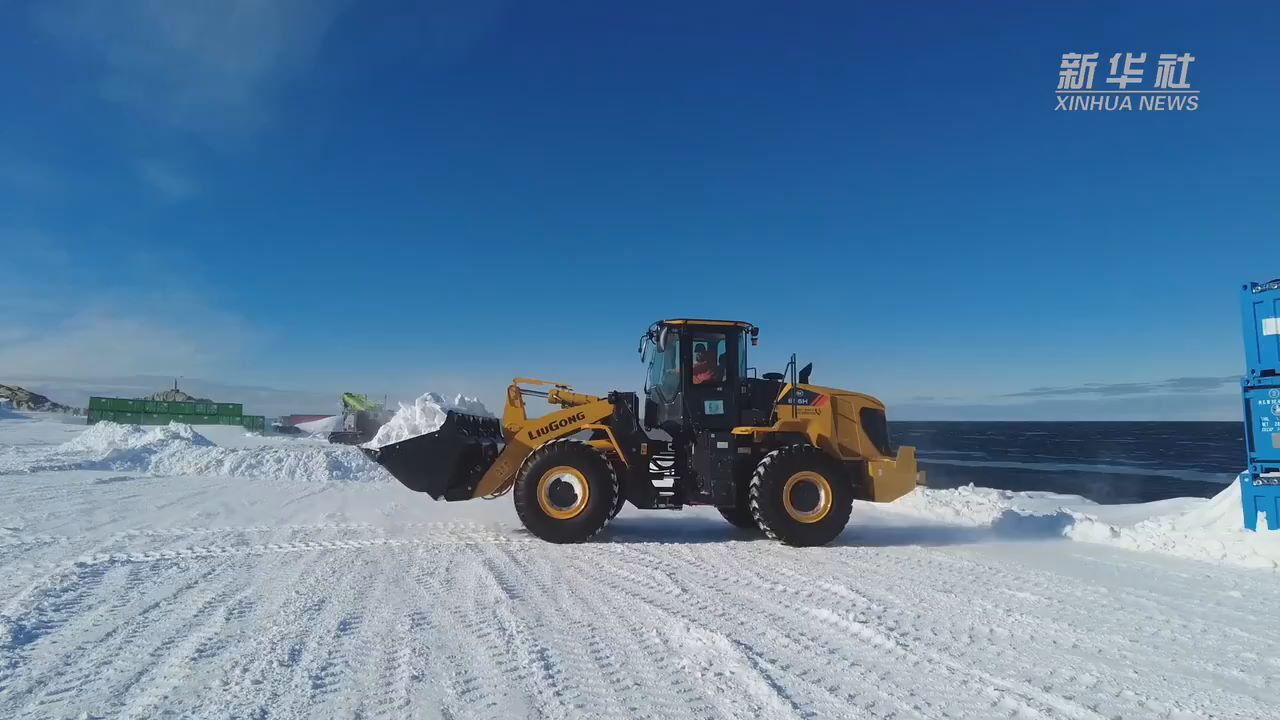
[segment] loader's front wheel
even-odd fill
[[[514,501],[518,516],[528,530],[543,540],[556,543],[581,542],[593,536],[605,527],[612,516],[619,490],[617,477],[608,459],[598,451],[585,443],[567,439],[550,442],[533,452],[525,461],[513,488]]]
[[[817,448],[809,445],[790,445],[767,454],[756,467],[751,479],[749,491],[751,513],[762,530],[770,537],[794,546],[814,546],[828,544],[843,531],[851,514],[853,495],[852,483],[840,464]]]

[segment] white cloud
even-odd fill
[[[233,321],[208,314],[186,324],[169,319],[101,308],[79,311],[53,324],[42,327],[11,325],[5,328],[6,341],[0,348],[0,375],[53,375],[86,376],[129,374],[191,374],[238,362],[238,354],[246,339],[246,333]]]
[[[146,113],[158,112],[181,128],[212,132],[248,132],[260,127],[268,118],[272,93],[291,75],[307,65],[346,0],[114,0],[66,0],[41,5],[40,23],[64,44],[102,66],[101,94]]]
[[[192,197],[198,190],[194,182],[186,176],[167,164],[156,160],[147,160],[139,163],[138,168],[138,175],[143,184],[152,191],[169,200],[180,200]]]

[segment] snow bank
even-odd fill
[[[166,476],[187,475],[211,475],[305,482],[386,482],[392,480],[386,472],[363,456],[357,448],[300,441],[245,448],[219,447],[188,425],[175,423],[149,428],[103,422],[91,426],[78,436],[60,445],[10,458],[10,462],[0,462],[0,472],[23,473],[63,470],[98,470]]]
[[[479,400],[458,394],[451,403],[438,394],[429,392],[417,398],[412,405],[401,404],[393,418],[379,429],[374,438],[365,444],[365,447],[376,448],[437,430],[444,423],[447,411],[452,410],[487,417],[494,417]]]
[[[1080,515],[1065,535],[1074,540],[1116,545],[1136,550],[1162,552],[1206,561],[1269,569],[1280,569],[1280,533],[1267,531],[1251,532],[1243,528],[1240,485],[1238,479],[1216,496],[1198,503],[1193,509],[1182,513],[1152,517],[1127,527],[1108,524],[1088,515]]]
[[[1140,551],[1151,551],[1200,560],[1255,568],[1280,569],[1280,532],[1249,532],[1243,528],[1239,484],[1238,479],[1212,499],[1186,498],[1179,501],[1104,507],[1077,496],[1038,492],[1015,492],[970,486],[943,490],[921,488],[889,505],[888,509],[952,525],[990,528],[994,536],[1011,538],[1062,537],[1073,541],[1112,545]]]

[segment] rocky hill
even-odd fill
[[[20,387],[0,384],[0,399],[7,399],[14,410],[19,410],[53,412],[74,412],[74,409],[51,400],[47,397]]]

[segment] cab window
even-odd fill
[[[716,384],[724,382],[726,378],[726,343],[725,336],[720,333],[695,333],[691,335],[692,351],[692,381],[693,385]]]
[[[671,333],[664,350],[660,351],[655,350],[649,365],[648,381],[649,387],[655,390],[658,395],[664,402],[668,402],[675,398],[679,389],[680,375],[679,370],[680,342],[677,333]]]

